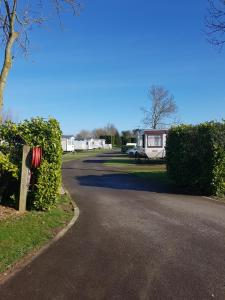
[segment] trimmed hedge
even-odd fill
[[[6,201],[10,201],[10,199],[18,199],[21,169],[22,151],[23,144],[26,144],[32,147],[39,146],[43,148],[43,156],[41,166],[32,172],[32,180],[33,184],[28,195],[30,205],[40,210],[47,210],[54,206],[58,197],[61,185],[61,169],[62,157],[61,136],[61,132],[59,124],[55,119],[51,118],[47,120],[40,118],[33,118],[17,124],[10,122],[0,125],[0,137],[4,142],[0,147],[0,176],[1,180],[0,187],[2,182],[6,182],[6,180],[2,181],[5,177],[7,180],[7,186],[2,187],[3,191],[0,196]],[[17,187],[13,190],[9,188],[12,184]]]
[[[168,176],[180,186],[191,192],[207,195],[225,196],[225,122],[221,123],[215,122],[208,122],[196,126],[188,125],[180,125],[169,130],[167,138],[166,153],[167,153],[166,157]]]

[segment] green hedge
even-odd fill
[[[175,181],[178,185],[183,187],[189,191],[194,192],[199,194],[223,196],[225,195],[225,122],[221,123],[215,122],[208,122],[196,126],[188,125],[180,125],[169,130],[167,138],[166,153],[167,170],[170,178]]]
[[[43,148],[43,157],[41,165],[38,169],[33,171],[33,180],[34,184],[31,188],[28,196],[30,204],[36,208],[36,209],[43,210],[49,209],[55,205],[61,185],[61,167],[62,159],[61,136],[61,131],[58,122],[52,118],[46,120],[42,118],[35,118],[16,124],[9,122],[0,125],[0,138],[4,141],[0,146],[0,177],[1,181],[0,185],[2,189],[1,197],[6,201],[11,201],[8,199],[17,199],[18,201],[21,168],[22,152],[22,147],[24,143],[32,147],[39,146]],[[12,182],[15,187],[15,190],[10,189]]]

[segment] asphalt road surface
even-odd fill
[[[66,187],[70,192],[80,209],[80,216],[77,222],[67,234],[40,256],[0,287],[0,300],[15,299],[19,300],[34,299],[116,300],[183,299],[187,300],[225,299],[225,205],[202,197],[175,194],[139,178],[118,172],[115,168],[103,167],[101,162],[105,157],[89,159],[83,162],[77,161],[65,163],[63,169],[63,179]]]

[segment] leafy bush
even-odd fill
[[[45,120],[42,118],[35,118],[16,124],[10,122],[0,125],[0,139],[4,141],[0,146],[0,178],[7,175],[8,184],[12,184],[12,179],[15,180],[15,175],[9,178],[9,174],[21,174],[22,146],[24,143],[32,147],[40,146],[43,150],[43,159],[40,167],[32,172],[32,180],[33,184],[30,189],[29,196],[30,204],[36,208],[44,210],[49,209],[55,204],[61,184],[61,165],[62,159],[61,136],[61,131],[58,122],[54,119]],[[17,188],[17,192],[13,191],[13,195],[11,194],[9,198],[15,196],[18,200],[18,194],[20,178],[17,178],[17,181],[13,183]],[[1,157],[8,158],[7,163],[2,161]],[[2,194],[2,198],[7,196]],[[1,185],[3,188],[2,180]]]
[[[18,179],[19,177],[18,166],[17,166],[10,161],[10,157],[9,154],[6,154],[6,155],[1,152],[0,153],[0,174],[9,173],[13,178]]]
[[[56,169],[56,167],[54,163],[50,163],[46,160],[43,160],[38,170],[37,182],[35,186],[36,188],[33,197],[35,198],[34,199],[33,203],[36,209],[43,210],[47,210],[55,205],[56,202],[58,197],[59,189],[61,185],[61,170],[60,168]]]
[[[221,123],[213,122],[208,122],[196,126],[188,125],[183,125],[170,129],[168,133],[166,150],[167,158],[166,156],[168,175],[180,186],[184,187],[189,191],[201,194],[213,194],[218,196],[225,195],[225,122]]]
[[[10,160],[10,156],[11,155],[7,154],[6,155],[1,152],[0,153],[0,203],[6,203],[5,199],[10,199],[11,204],[15,206],[15,198],[14,194],[18,194],[19,190],[18,182],[19,176],[19,169],[17,165],[12,163]]]
[[[19,139],[17,125],[13,124],[12,122],[8,122],[0,125],[0,202],[15,205],[16,196],[19,192],[19,179],[21,171],[21,167],[22,145],[18,142],[22,141],[20,137]]]

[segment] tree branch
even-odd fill
[[[208,42],[215,46],[219,46],[220,50],[222,48],[225,43],[225,1],[223,0],[208,0],[208,6],[207,15],[205,19],[205,24],[207,29],[206,34]]]

